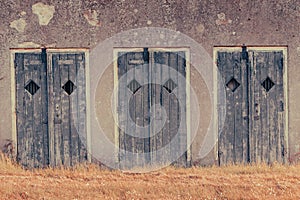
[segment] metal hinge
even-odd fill
[[[248,55],[247,48],[243,43],[242,50],[242,59],[244,60],[248,60]]]
[[[42,48],[41,59],[42,59],[42,63],[46,64],[47,62],[47,57],[46,48]]]
[[[144,48],[143,55],[143,57],[144,63],[149,63],[149,53],[148,48]]]

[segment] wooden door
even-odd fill
[[[119,158],[120,168],[130,168],[138,166],[169,164],[174,161],[172,158],[180,156],[179,152],[185,152],[184,154],[176,163],[182,166],[186,165],[186,116],[186,108],[185,101],[179,105],[178,94],[185,95],[185,82],[177,76],[172,76],[170,68],[179,73],[184,77],[186,64],[185,57],[185,52],[162,52],[146,49],[142,52],[120,52],[118,59],[118,75],[119,79],[118,92],[118,110],[119,132],[119,148],[120,146]],[[178,134],[176,139],[173,138]],[[127,108],[129,111],[127,115]],[[181,123],[181,129],[179,129]]]
[[[85,92],[85,58],[83,53],[50,53],[48,58],[45,49],[40,53],[15,53],[15,60],[16,103],[17,123],[17,159],[19,163],[28,168],[36,167],[65,165],[70,166],[87,159],[87,154],[85,146],[86,132],[86,106],[85,101],[86,97]]]
[[[41,167],[49,164],[49,154],[48,131],[48,110],[47,87],[47,65],[41,53],[15,53],[15,67],[16,89],[16,94],[17,136],[17,161],[26,167]]]
[[[83,53],[52,53],[50,57],[52,58],[51,75],[49,79],[50,91],[50,107],[49,105],[51,119],[50,130],[51,158],[51,162],[55,165],[60,165],[71,166],[83,161],[87,160],[86,141],[85,143],[86,135],[86,107],[85,68],[85,58]]]
[[[252,77],[250,83],[252,87],[250,91],[249,101],[251,102],[250,110],[252,114],[250,121],[250,159],[254,162],[261,162],[272,163],[276,161],[282,163],[286,162],[287,157],[286,150],[287,148],[285,142],[287,139],[284,134],[285,130],[284,123],[285,125],[285,105],[284,95],[283,72],[283,52],[281,51],[266,52],[256,51],[249,51],[249,63],[252,70]]]
[[[243,51],[219,51],[217,55],[217,63],[219,71],[225,83],[226,97],[226,116],[224,126],[219,136],[218,145],[218,150],[219,164],[238,163],[259,162],[272,163],[276,161],[282,163],[286,158],[285,129],[284,125],[285,121],[284,98],[283,69],[283,51],[254,51],[256,50],[247,51],[244,47]]]

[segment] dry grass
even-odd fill
[[[269,166],[264,165],[246,166],[236,166],[177,169],[170,167],[159,171],[143,174],[137,174],[123,173],[119,171],[114,171],[104,170],[94,165],[84,166],[79,166],[74,169],[43,169],[31,171],[23,169],[2,156],[0,159],[0,199],[300,199],[300,165],[288,166],[277,165]]]

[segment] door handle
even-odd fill
[[[59,104],[56,104],[55,107],[54,118],[54,122],[55,124],[59,124],[62,123],[61,117],[60,114],[59,110],[60,112],[60,108]]]

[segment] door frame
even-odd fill
[[[248,51],[250,50],[255,51],[272,52],[277,50],[283,52],[283,84],[284,96],[285,106],[284,104],[285,114],[284,131],[285,141],[284,141],[286,149],[286,154],[288,157],[289,153],[289,137],[288,139],[289,134],[288,119],[289,115],[288,104],[289,104],[288,97],[288,67],[287,69],[288,62],[287,55],[288,51],[288,47],[286,46],[259,46],[249,45],[251,46],[246,46]],[[213,64],[214,62],[213,71],[213,97],[214,101],[213,106],[213,126],[215,141],[218,141],[219,137],[218,128],[219,130],[218,123],[218,90],[219,90],[217,82],[219,79],[219,77],[217,65],[217,53],[222,50],[222,51],[229,52],[239,51],[242,52],[242,46],[214,46],[213,49]],[[216,142],[214,150],[214,154],[215,160],[216,162],[218,159],[218,142]]]
[[[91,163],[91,144],[90,109],[90,84],[89,61],[89,48],[46,48],[47,58],[53,53],[84,53],[85,57],[85,76],[86,98],[86,127],[87,147],[86,145],[87,153],[87,161]],[[16,158],[18,150],[17,147],[17,124],[16,101],[16,91],[15,68],[15,53],[41,53],[43,48],[10,48],[10,56],[11,78],[11,102],[12,102],[11,106],[12,110],[11,109],[12,115],[12,133],[11,133],[14,150],[13,153],[14,158]],[[51,150],[50,148],[52,144],[51,139],[49,139],[49,161],[51,166],[51,161],[53,156],[51,156]],[[50,58],[47,63],[47,77],[49,73],[49,68],[48,66],[52,64],[52,60]],[[48,112],[48,120],[51,113],[52,112]],[[47,85],[48,93],[49,91],[49,85]],[[49,128],[48,132],[50,132],[50,125]],[[52,137],[50,133],[49,138]]]
[[[190,81],[190,49],[188,48],[179,47],[177,48],[173,47],[167,48],[169,47],[149,47],[148,50],[150,52],[158,51],[159,52],[174,52],[183,51],[185,52],[186,68],[186,78],[185,76],[186,82],[186,117],[187,145],[187,163],[191,163],[191,126],[190,119],[191,121],[190,112],[190,90],[187,86],[191,84]],[[143,52],[145,48],[139,47],[135,48],[129,47],[115,47],[117,48],[113,48],[113,65],[114,81],[114,85],[115,93],[118,94],[118,83],[119,79],[118,74],[118,53],[121,52]],[[114,103],[113,108],[114,106],[113,115],[117,117],[115,117],[114,131],[115,145],[115,159],[117,165],[119,161],[119,142],[118,119],[118,114],[117,109],[118,103],[118,99],[114,98]]]

